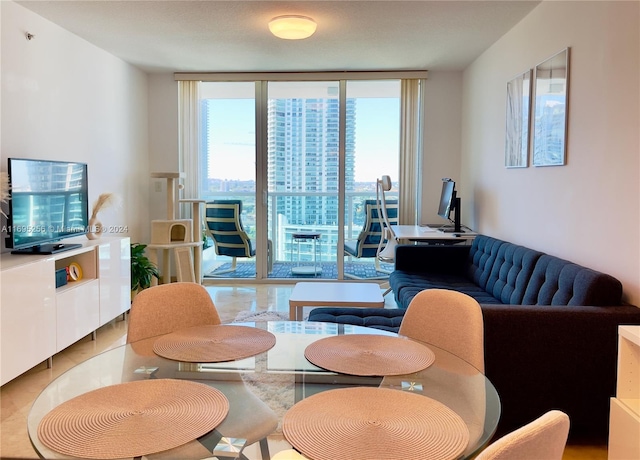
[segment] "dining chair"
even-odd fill
[[[188,282],[179,282],[150,287],[138,293],[133,300],[129,317],[127,342],[135,346],[134,342],[169,333],[181,329],[196,326],[222,324],[218,312],[208,291],[200,284]],[[216,428],[228,438],[239,438],[246,439],[245,447],[259,441],[263,460],[270,459],[267,437],[277,428],[278,418],[271,408],[252,393],[246,386],[239,375],[234,376],[230,372],[224,381],[216,382],[213,386],[218,389],[227,397],[231,408],[226,419]],[[240,450],[240,459],[246,459]]]
[[[133,300],[130,311],[127,335],[127,343],[135,342],[143,339],[168,333],[191,326],[220,324],[221,320],[211,297],[207,290],[200,284],[188,282],[178,282],[153,286],[137,293]]]
[[[429,343],[452,353],[468,362],[484,374],[484,331],[482,311],[477,301],[468,295],[458,291],[442,289],[426,289],[416,294],[410,303],[403,317],[398,334]]]
[[[503,436],[489,445],[477,456],[475,460],[561,460],[565,449],[570,425],[568,414],[558,410],[550,410],[538,418],[516,430]]]

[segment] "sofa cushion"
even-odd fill
[[[483,289],[470,281],[465,277],[460,277],[441,275],[430,275],[428,279],[417,279],[415,274],[407,273],[397,273],[395,286],[399,286],[394,294],[396,302],[401,308],[407,308],[410,302],[416,294],[425,289],[430,289],[434,288],[455,290],[466,294],[476,299],[479,303],[500,304],[501,302]]]
[[[311,310],[308,321],[316,321],[355,325],[375,328],[394,332],[398,332],[405,310],[401,309],[369,308],[360,308],[346,307],[342,308],[330,307],[322,307]]]
[[[556,257],[545,254],[541,256],[536,264],[522,301],[523,305],[586,305],[597,306],[622,305],[622,286],[619,280],[609,275],[595,271]]]
[[[436,288],[458,290],[473,296],[473,294],[483,294],[488,297],[492,297],[464,276],[460,276],[445,274],[437,274],[433,273],[427,278],[420,274],[395,270],[390,276],[390,283],[394,290],[394,297],[398,305],[402,308],[406,308],[414,295],[421,290]]]

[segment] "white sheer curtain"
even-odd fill
[[[421,122],[422,107],[420,86],[424,83],[425,79],[402,79],[401,84],[401,103],[400,151],[399,206],[398,213],[399,223],[405,225],[413,225],[417,223],[417,212],[419,208],[418,195],[420,188],[420,182],[418,174],[422,149]]]
[[[178,115],[179,131],[178,135],[179,143],[179,163],[180,171],[186,174],[182,198],[189,199],[195,199],[199,198],[199,131],[200,124],[199,95],[199,81],[178,81]],[[181,215],[185,217],[190,216],[191,210],[191,206],[181,206]]]

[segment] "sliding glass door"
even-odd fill
[[[252,250],[256,250],[256,186],[255,85],[251,82],[213,82],[200,84],[200,152],[198,165],[199,187],[199,198],[210,203],[216,200],[238,200],[242,202],[239,220],[247,236]],[[215,272],[224,277],[256,278],[255,257],[238,257],[235,262],[232,256],[224,255],[225,251],[216,247],[216,243],[210,232],[205,231],[205,249],[203,255],[203,273],[205,277]],[[221,238],[232,237],[221,232]],[[207,210],[205,206],[205,227]]]
[[[200,198],[209,201],[217,199],[236,199],[242,201],[242,224],[256,252],[256,258],[238,258],[235,265],[230,257],[218,254],[213,239],[206,239],[211,248],[205,250],[203,274],[217,278],[320,279],[342,279],[347,271],[365,273],[364,277],[385,275],[375,270],[375,257],[345,258],[344,242],[357,238],[364,224],[364,200],[375,199],[376,180],[384,174],[392,176],[394,188],[387,197],[397,196],[400,117],[400,80],[338,81],[200,82],[200,145],[199,166]]]
[[[268,82],[267,127],[268,229],[276,263],[275,268],[268,276],[272,278],[307,277],[338,278],[335,262],[338,228],[340,178],[339,137],[340,115],[339,82]]]
[[[388,264],[379,264],[375,256],[377,252],[376,242],[380,238],[375,221],[372,226],[374,231],[369,234],[367,211],[377,218],[377,211],[370,206],[376,198],[376,181],[384,175],[389,175],[392,181],[392,190],[385,195],[388,200],[397,200],[398,196],[400,145],[400,80],[378,80],[374,81],[348,81],[346,85],[346,99],[350,101],[353,113],[347,124],[353,143],[347,162],[350,175],[345,183],[345,243],[351,250],[347,252],[343,271],[345,278],[358,279],[373,279],[386,278],[392,267]]]

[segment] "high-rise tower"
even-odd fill
[[[268,107],[268,174],[269,192],[277,192],[285,195],[278,199],[275,212],[286,217],[289,224],[314,226],[327,225],[337,225],[338,220],[339,160],[339,101],[335,98],[287,98],[289,99],[270,99]],[[346,116],[345,171],[346,175],[345,182],[347,192],[353,190],[354,176],[355,132],[355,99],[347,99]],[[313,195],[330,192],[329,196]]]

